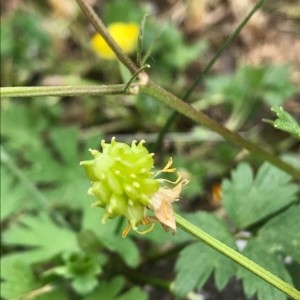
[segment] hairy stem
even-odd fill
[[[138,69],[135,63],[127,56],[116,42],[112,37],[108,31],[106,27],[102,21],[96,14],[92,8],[86,1],[87,0],[76,0],[81,9],[85,14],[95,29],[104,39],[110,47],[114,52],[120,61],[130,70],[132,74],[137,73]]]
[[[48,86],[10,87],[6,87],[0,88],[0,93],[1,97],[27,97],[50,96],[69,96],[92,95],[104,95],[123,94],[126,86],[125,84],[117,84],[115,85],[110,85],[88,86]],[[138,92],[135,89],[136,85],[130,85],[125,92],[128,94],[134,94]]]
[[[243,138],[236,133],[229,130],[218,123],[201,112],[197,110],[187,103],[183,101],[171,93],[162,88],[153,82],[150,82],[146,85],[140,86],[141,92],[149,95],[161,101],[170,107],[198,123],[203,125],[208,128],[218,133],[227,140],[240,147],[245,149],[282,170],[288,173],[294,177],[300,179],[300,170],[296,169],[290,165],[284,162],[275,156],[269,153],[252,143]]]
[[[293,299],[300,299],[300,292],[290,285],[264,268],[254,262],[213,237],[202,230],[185,219],[179,215],[175,213],[175,218],[177,225],[189,234],[194,236],[198,239],[204,242],[209,246],[227,257],[258,276],[287,295]]]

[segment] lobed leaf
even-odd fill
[[[275,254],[273,254],[267,251],[264,246],[258,243],[253,240],[248,243],[243,253],[247,257],[251,259],[268,270],[288,283],[292,285],[292,281],[290,275],[281,261],[279,261]],[[251,297],[257,295],[258,300],[272,299],[273,300],[282,300],[287,299],[285,294],[274,287],[246,269],[240,267],[237,273],[238,277],[243,280],[243,285],[244,291],[247,297]]]
[[[17,245],[28,247],[27,251],[23,251],[17,254],[19,257],[28,263],[33,263],[45,261],[64,251],[78,249],[75,233],[66,228],[60,227],[53,222],[46,214],[41,214],[37,216],[24,216],[20,218],[19,223],[14,224],[3,233],[3,243],[10,246]]]
[[[265,249],[275,253],[279,252],[284,254],[289,255],[296,261],[300,264],[300,204],[292,206],[282,213],[276,216],[266,223],[260,230],[256,239],[262,244]]]
[[[182,297],[192,290],[201,288],[210,276],[212,272],[214,272],[215,282],[218,289],[224,288],[230,279],[236,272],[237,268],[235,264],[230,260],[201,242],[197,242],[185,248],[180,254],[180,256],[176,263],[175,292],[177,296]],[[236,249],[235,242],[226,225],[220,220],[210,214],[201,212],[188,217],[194,224],[216,238],[233,248]]]
[[[253,173],[249,165],[245,163],[241,163],[231,174],[231,180],[225,179],[222,184],[222,197],[225,210],[238,229],[245,228],[258,222],[292,203],[296,198],[296,192],[300,189],[297,185],[289,182],[291,178],[284,172],[265,162],[260,168],[255,178],[253,178]]]

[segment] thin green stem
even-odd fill
[[[284,281],[262,267],[233,249],[208,234],[179,215],[175,213],[175,218],[177,225],[189,234],[193,235],[198,239],[204,242],[209,246],[237,263],[241,266],[245,268],[272,285],[293,299],[300,299],[300,292],[290,285]]]
[[[190,105],[151,81],[146,85],[140,86],[141,92],[149,95],[161,101],[170,107],[198,123],[203,125],[208,128],[218,133],[227,140],[240,147],[246,149],[257,156],[270,163],[282,170],[288,173],[294,177],[300,180],[300,170],[296,169],[290,165],[282,161],[275,156],[269,153],[252,143],[243,138],[239,135],[229,130],[218,123],[204,114],[200,111],[198,111]]]
[[[259,0],[248,14],[242,21],[238,26],[232,33],[225,42],[218,50],[216,53],[208,63],[201,73],[199,74],[183,96],[181,100],[187,101],[195,89],[209,72],[216,61],[233,40],[235,40],[243,28],[256,11],[262,6],[264,0]],[[161,146],[165,135],[169,130],[170,126],[172,125],[176,118],[178,113],[176,110],[171,113],[166,122],[162,128],[159,134],[156,142],[154,147],[157,151]]]
[[[124,94],[125,84],[118,84],[114,85],[110,85],[88,86],[46,86],[12,87],[4,87],[0,88],[0,93],[1,97],[27,97],[50,96],[69,96],[92,95],[103,95]],[[126,90],[126,94],[134,94],[136,93],[135,89],[136,85],[130,85]]]
[[[135,63],[127,56],[116,42],[112,37],[108,31],[106,27],[102,21],[96,14],[93,9],[86,1],[87,0],[76,0],[78,4],[81,9],[85,14],[95,29],[103,38],[107,43],[116,55],[121,62],[130,70],[132,74],[137,73],[138,69]]]

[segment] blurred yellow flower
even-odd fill
[[[108,31],[125,53],[130,54],[136,49],[139,31],[139,26],[135,23],[127,23],[118,22],[108,25]],[[95,34],[92,38],[91,42],[93,48],[100,57],[104,59],[112,60],[116,58],[114,53],[100,34]]]

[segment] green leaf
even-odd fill
[[[282,213],[273,218],[264,225],[258,233],[257,239],[263,244],[265,249],[267,249],[271,252],[275,252],[284,253],[291,256],[291,257],[300,264],[300,205],[293,205]]]
[[[20,260],[8,260],[2,259],[1,264],[1,277],[4,281],[1,284],[1,296],[5,299],[10,299],[18,297],[23,295],[39,287],[40,286],[37,281],[29,265]]]
[[[283,264],[278,259],[275,255],[267,251],[263,245],[252,240],[247,245],[243,253],[247,257],[254,261],[285,281],[292,284],[292,281],[290,276]],[[256,293],[259,300],[271,299],[274,300],[282,300],[287,299],[285,294],[274,287],[246,269],[240,267],[238,271],[237,276],[243,280],[243,285],[244,291],[247,297],[252,297]]]
[[[296,193],[299,188],[297,185],[289,182],[291,177],[282,171],[266,163],[261,166],[255,178],[253,178],[253,173],[249,165],[245,163],[241,163],[231,174],[231,180],[225,179],[222,184],[222,190],[223,204],[226,211],[229,216],[234,223],[236,227],[240,229],[256,223],[285,207],[293,202],[296,197]]]
[[[275,128],[278,129],[285,131],[291,134],[297,138],[300,139],[300,126],[294,118],[287,112],[281,107],[273,107],[270,109],[276,113],[278,118],[274,121],[272,123]]]
[[[3,237],[3,243],[6,245],[18,245],[29,248],[28,250],[18,253],[18,256],[28,263],[34,263],[44,261],[49,259],[56,255],[68,250],[78,249],[75,233],[63,227],[56,225],[45,213],[37,216],[25,216],[21,217],[19,223],[13,225],[4,232]]]
[[[184,296],[189,292],[195,289],[200,289],[210,276],[212,272],[214,272],[215,282],[218,289],[224,288],[230,279],[235,274],[237,269],[235,264],[230,260],[201,242],[197,242],[185,248],[180,254],[180,256],[176,263],[175,293],[180,297]],[[220,220],[210,214],[201,212],[187,217],[194,224],[216,238],[233,248],[236,249],[235,242],[226,225]]]

